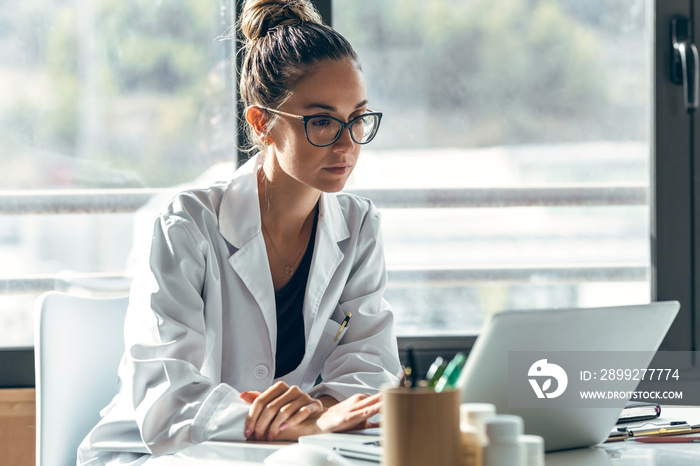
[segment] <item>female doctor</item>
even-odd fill
[[[252,138],[260,152],[236,171],[231,182],[178,194],[155,219],[148,265],[134,278],[125,325],[126,351],[120,366],[121,389],[79,448],[78,464],[141,464],[151,455],[167,454],[207,440],[293,440],[304,434],[345,430],[369,425],[368,419],[379,411],[378,387],[385,383],[396,383],[400,368],[391,312],[383,297],[386,281],[379,213],[369,200],[340,193],[357,162],[361,145],[373,140],[382,115],[369,110],[364,80],[356,54],[344,37],[322,23],[318,13],[306,0],[246,0],[240,26],[248,42],[240,85]]]

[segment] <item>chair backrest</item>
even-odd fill
[[[124,351],[123,329],[128,297],[95,298],[70,295],[52,291],[39,296],[35,306],[35,352],[37,427],[36,457],[38,466],[75,466],[78,445],[100,419],[99,411],[107,405],[118,390],[118,366]]]

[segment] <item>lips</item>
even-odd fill
[[[350,165],[346,165],[342,164],[344,165],[337,165],[326,167],[324,167],[324,169],[332,174],[337,175],[343,175],[347,173],[350,169],[351,167]]]

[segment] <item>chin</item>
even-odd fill
[[[345,188],[348,181],[353,171],[352,168],[345,173],[341,176],[325,177],[319,179],[319,185],[321,186],[321,190],[328,193],[336,193],[341,191]]]
[[[320,186],[319,189],[324,192],[329,193],[336,193],[342,191],[344,188],[347,180],[342,180],[344,181],[340,181],[332,183],[324,183],[323,186]]]
[[[335,187],[330,187],[327,189],[322,189],[323,192],[330,193],[336,193],[342,191],[344,187],[344,183],[343,185]]]

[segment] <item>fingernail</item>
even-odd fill
[[[244,434],[245,438],[249,438],[252,432],[252,429],[250,428],[246,428]]]
[[[273,440],[273,436],[272,434],[268,434],[266,439],[267,439],[268,442]]]
[[[281,432],[287,429],[288,428],[288,424],[286,423],[282,423],[279,427],[279,431]]]
[[[261,441],[261,434],[257,433],[255,435],[255,440],[259,441],[260,439]]]

